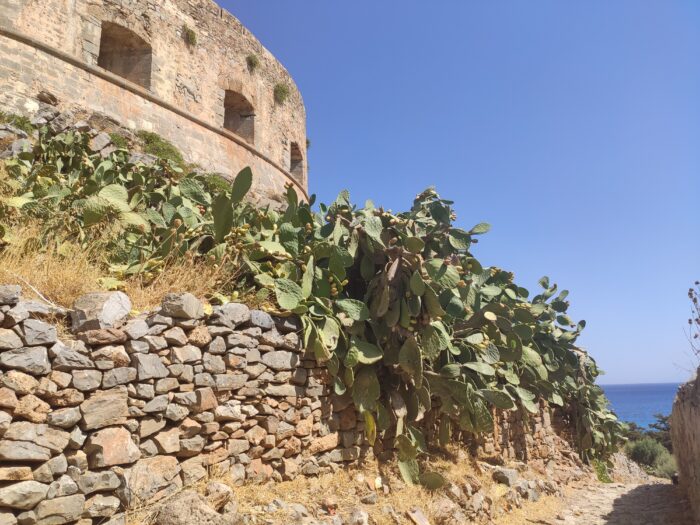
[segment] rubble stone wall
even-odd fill
[[[364,425],[348,395],[332,395],[330,373],[303,349],[296,317],[278,318],[238,303],[206,308],[191,294],[168,294],[158,310],[133,316],[128,296],[120,292],[98,292],[81,297],[70,311],[22,299],[19,286],[0,286],[0,525],[58,525],[67,523],[124,525],[124,509],[154,503],[216,472],[239,484],[247,480],[290,480],[299,475],[314,476],[383,453],[368,446],[363,434]],[[504,463],[514,460],[529,462],[555,460],[569,447],[552,430],[548,407],[542,404],[540,414],[526,416],[520,412],[496,413],[494,433],[473,443],[476,456]],[[65,319],[62,325],[49,321],[49,316]]]
[[[41,318],[53,311],[43,304],[21,300],[19,286],[0,287],[0,508],[0,524],[61,524],[87,519],[99,523],[112,519],[121,524],[123,509],[159,500],[204,477],[214,468],[241,484],[244,479],[291,479],[299,474],[312,475],[331,471],[338,464],[358,459],[363,451],[356,413],[348,401],[331,404],[328,372],[302,351],[294,319],[277,319],[241,304],[228,304],[205,316],[201,302],[188,293],[167,295],[159,312],[127,319],[131,306],[127,296],[119,292],[91,294],[80,299],[71,313],[74,337],[58,337],[56,327]]]
[[[514,461],[535,462],[539,461],[544,462],[559,457],[563,451],[571,451],[571,446],[557,433],[556,426],[552,424],[552,411],[546,402],[542,401],[537,414],[531,414],[523,409],[512,411],[496,411],[496,422],[493,433],[480,436],[476,439],[474,445],[476,455],[484,459],[495,458],[502,462]]]
[[[673,449],[679,472],[679,483],[686,492],[692,506],[695,519],[700,523],[700,385],[697,378],[680,387],[675,398],[671,418],[671,430]]]
[[[188,161],[199,164],[205,170],[234,176],[242,167],[251,166],[258,180],[254,192],[280,195],[285,183],[293,183],[305,196],[307,188],[305,110],[300,93],[286,70],[239,21],[210,0],[170,0],[159,2],[140,0],[11,0],[0,3],[0,108],[32,117],[39,107],[39,93],[44,90],[58,97],[63,110],[75,105],[102,113],[131,129],[156,132],[180,148]],[[150,46],[151,56],[139,68],[150,68],[149,82],[131,81],[124,77],[124,69],[135,52],[130,48],[137,39]],[[253,108],[243,116],[245,129],[238,132],[224,129],[227,93],[234,93]],[[116,41],[109,40],[110,58],[99,60],[103,32],[117,26]],[[289,94],[283,102],[276,101],[274,93],[278,84],[286,86]],[[124,57],[119,58],[119,36],[123,33],[132,36],[123,38]],[[110,71],[100,65],[122,64]],[[189,40],[188,30],[194,36],[195,44]],[[255,57],[255,67],[250,66],[250,57]]]

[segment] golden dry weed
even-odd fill
[[[86,293],[107,289],[105,279],[110,276],[105,263],[102,259],[102,245],[97,242],[85,248],[66,241],[60,247],[52,246],[40,248],[37,240],[40,230],[39,225],[30,223],[13,229],[11,241],[0,250],[0,283],[22,285],[24,297],[43,300],[65,308],[70,308],[76,299]],[[166,293],[173,292],[189,292],[200,298],[209,296],[235,277],[223,275],[221,269],[210,264],[181,258],[174,260],[155,278],[148,280],[139,275],[124,279],[118,287],[130,297],[134,310],[143,311],[157,307]]]
[[[311,515],[319,518],[325,515],[319,512],[326,499],[332,498],[337,505],[337,513],[343,516],[349,515],[352,509],[361,506],[371,514],[373,522],[379,525],[396,525],[395,517],[384,510],[391,507],[403,523],[410,523],[406,512],[417,507],[434,523],[433,504],[436,498],[443,495],[443,491],[431,491],[421,486],[405,484],[400,477],[394,461],[381,462],[368,460],[359,465],[341,468],[335,472],[314,477],[298,477],[292,481],[256,483],[248,483],[242,486],[235,485],[227,475],[213,472],[205,479],[188,488],[204,494],[207,483],[211,481],[223,482],[233,489],[239,513],[260,517],[270,523],[292,523],[292,510],[283,508],[271,512],[271,503],[276,500],[302,505],[307,508]],[[467,478],[477,479],[485,491],[496,497],[496,487],[489,477],[468,454],[455,449],[450,454],[433,460],[428,468],[441,472],[448,481],[462,485]],[[131,510],[127,517],[127,525],[150,525],[155,517],[154,505]],[[378,496],[375,504],[361,504],[361,499],[374,491]],[[382,488],[376,489],[375,481],[378,477],[391,488],[386,494]]]

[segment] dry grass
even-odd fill
[[[24,297],[45,300],[65,308],[70,308],[76,299],[86,293],[106,289],[103,279],[109,277],[102,255],[101,245],[97,243],[85,249],[70,243],[65,243],[60,247],[47,247],[39,250],[38,236],[40,229],[37,225],[30,224],[21,227],[13,228],[11,241],[0,252],[0,284],[21,284]],[[124,279],[118,287],[130,297],[134,310],[143,311],[157,307],[166,293],[173,292],[189,292],[201,298],[209,296],[234,276],[222,276],[222,270],[210,264],[180,258],[169,264],[153,280],[146,280],[141,276]]]
[[[550,495],[544,495],[536,502],[524,501],[522,508],[516,509],[509,513],[499,517],[494,520],[493,525],[529,525],[550,523],[550,521],[558,515],[562,508],[562,499],[556,496]]]
[[[164,295],[171,292],[189,292],[200,298],[211,295],[221,285],[216,283],[221,277],[221,270],[205,263],[199,263],[180,259],[165,268],[166,269],[152,281],[145,281],[140,277],[135,277],[124,281],[124,285],[121,289],[129,296],[135,309],[141,311],[151,309],[159,305]]]
[[[292,523],[290,511],[280,509],[273,513],[263,510],[275,500],[304,505],[312,515],[320,519],[324,514],[317,513],[327,498],[332,497],[338,505],[338,514],[345,517],[359,505],[369,512],[375,525],[396,525],[394,518],[381,509],[390,505],[404,523],[409,523],[406,512],[415,507],[419,507],[433,524],[435,516],[432,511],[432,504],[441,491],[433,492],[419,486],[406,485],[400,477],[394,461],[384,462],[369,460],[359,465],[340,469],[335,473],[312,477],[299,476],[295,480],[277,483],[271,482],[260,484],[251,483],[241,486],[235,486],[227,476],[212,472],[209,477],[188,488],[203,494],[208,481],[221,481],[233,489],[240,513],[258,516],[274,523]],[[436,458],[423,468],[441,472],[451,482],[462,484],[468,476],[478,479],[491,497],[498,498],[497,487],[468,454],[455,448],[442,457]],[[127,525],[150,525],[155,517],[154,507],[142,507],[128,512]],[[370,487],[378,477],[391,488],[387,495],[381,489],[376,491],[378,497],[375,505],[361,504],[360,499],[373,491]]]
[[[37,228],[33,226],[26,226],[13,231],[13,242],[5,247],[0,253],[0,283],[5,284],[16,283],[21,285],[25,296],[40,299],[46,299],[59,306],[70,307],[75,299],[85,293],[101,289],[99,280],[103,275],[92,252],[88,250],[70,249],[62,255],[55,249],[40,250],[36,249]]]

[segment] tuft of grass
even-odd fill
[[[185,41],[188,45],[193,47],[197,45],[197,35],[195,31],[186,24],[183,24],[182,31],[183,37]]]
[[[250,72],[254,72],[259,66],[260,65],[260,61],[257,55],[255,54],[249,54],[246,58],[246,63],[248,68]]]
[[[593,460],[592,464],[598,480],[603,483],[612,483],[613,481],[609,475],[609,471],[607,466],[604,461],[598,460]]]
[[[129,145],[128,139],[124,135],[114,132],[109,134],[110,138],[112,142],[117,148],[122,149],[128,149]]]
[[[12,237],[5,240],[10,242],[0,252],[0,283],[17,283],[23,287],[23,293],[27,296],[42,299],[33,289],[38,290],[45,298],[57,305],[69,308],[78,297],[86,293],[101,289],[99,281],[103,275],[99,262],[99,250],[96,246],[82,251],[78,246],[67,243],[42,250],[38,248],[40,231],[38,225],[29,224],[25,226],[12,229]]]
[[[274,98],[276,104],[281,105],[286,101],[290,93],[289,86],[285,83],[280,82],[275,85],[273,90]]]
[[[4,124],[8,124],[12,125],[30,135],[33,133],[34,129],[29,118],[21,115],[0,111],[0,123]]]
[[[222,268],[202,261],[189,261],[185,259],[178,259],[166,266],[155,279],[146,279],[141,276],[136,276],[125,280],[120,289],[129,296],[135,309],[141,311],[150,310],[160,305],[163,297],[167,294],[173,292],[189,292],[200,298],[212,297],[223,283],[236,279],[237,275],[224,275]]]
[[[96,242],[84,249],[70,241],[40,249],[39,237],[41,230],[39,224],[30,224],[11,228],[12,235],[4,239],[5,244],[0,250],[0,282],[22,284],[24,296],[48,301],[69,309],[77,298],[89,292],[116,288],[125,292],[131,299],[134,309],[144,311],[157,307],[165,294],[172,292],[189,292],[201,298],[211,297],[223,283],[236,279],[237,275],[225,275],[220,267],[201,261],[179,258],[165,265],[162,272],[150,280],[141,275],[125,278],[114,287],[114,279],[105,266],[103,257],[104,243]]]
[[[169,160],[181,168],[185,169],[185,162],[182,154],[176,146],[156,133],[143,130],[136,132],[137,137],[144,143],[142,145],[144,153],[150,154],[163,159]]]

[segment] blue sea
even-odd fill
[[[654,414],[659,414],[667,415],[671,413],[673,403],[679,384],[675,383],[664,383],[662,384],[637,384],[615,385],[601,385],[610,402],[612,409],[621,421],[633,422],[642,427],[646,428],[651,423],[655,422]]]

